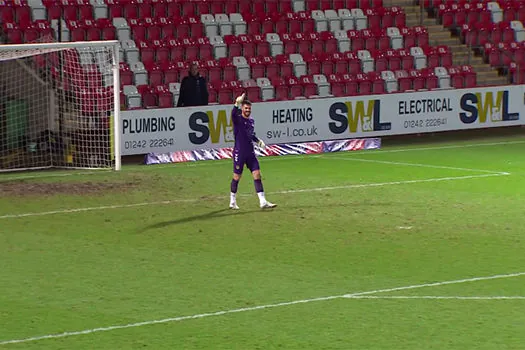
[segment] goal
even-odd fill
[[[13,45],[0,45],[0,172],[7,171],[53,168],[81,168],[98,169],[102,168],[120,170],[120,104],[119,49],[118,41],[41,43]]]

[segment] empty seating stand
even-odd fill
[[[452,1],[448,0],[421,0],[422,4],[430,13],[434,14],[445,27],[459,34],[462,42],[470,47],[474,52],[479,53],[483,56],[485,62],[505,73],[509,72],[509,82],[514,83],[524,83],[525,55],[523,49],[525,42],[525,0],[473,0],[469,1],[465,0]],[[469,86],[476,83],[474,72],[468,74],[468,79],[463,75],[459,74],[457,69],[451,66],[453,74],[452,79],[454,87],[462,86],[462,82]]]
[[[17,43],[57,39],[57,19],[63,19],[62,37],[72,41],[87,40],[120,40],[122,48],[121,63],[121,92],[128,108],[168,108],[176,104],[182,78],[187,74],[190,63],[197,63],[201,73],[208,81],[210,103],[230,103],[235,94],[245,90],[253,101],[280,100],[315,97],[346,96],[400,92],[443,87],[433,69],[442,67],[449,75],[450,87],[472,86],[476,81],[474,72],[466,67],[453,67],[451,52],[444,46],[429,47],[428,31],[422,26],[407,27],[405,14],[402,7],[390,7],[381,0],[251,0],[170,1],[156,0],[131,1],[115,0],[44,0],[40,1],[0,0],[0,21],[3,35],[8,42]],[[474,13],[462,16],[461,11],[440,7],[445,1],[426,0],[429,8],[434,8],[453,25],[475,25],[488,14],[477,3],[467,7],[463,2],[459,8],[470,8]],[[505,43],[511,43],[509,27],[501,26],[501,35]],[[519,18],[520,7],[513,18],[503,10],[503,20],[510,21]],[[513,55],[522,55],[521,50],[513,47]]]

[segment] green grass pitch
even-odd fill
[[[248,172],[240,182],[239,211],[228,211],[231,160],[157,166],[125,166],[122,172],[95,172],[88,174],[46,173],[0,174],[0,349],[436,349],[525,349],[525,295],[525,137],[516,135],[503,138],[389,146],[377,151],[344,152],[314,156],[268,157],[260,160],[267,199],[278,204],[277,209],[261,211]]]

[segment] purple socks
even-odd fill
[[[257,193],[264,192],[264,191],[261,179],[257,179],[259,180],[254,180],[255,189]]]
[[[232,179],[231,184],[231,193],[237,193],[239,181],[237,180]]]
[[[261,179],[257,179],[259,180],[254,180],[254,184],[256,192],[259,193],[264,192],[264,191]],[[237,193],[239,181],[232,179],[231,184],[231,193]]]

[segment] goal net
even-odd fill
[[[52,168],[107,168],[120,169],[119,123],[120,112],[119,56],[118,41],[93,42],[43,43],[15,45],[0,45],[0,171],[7,171]]]

